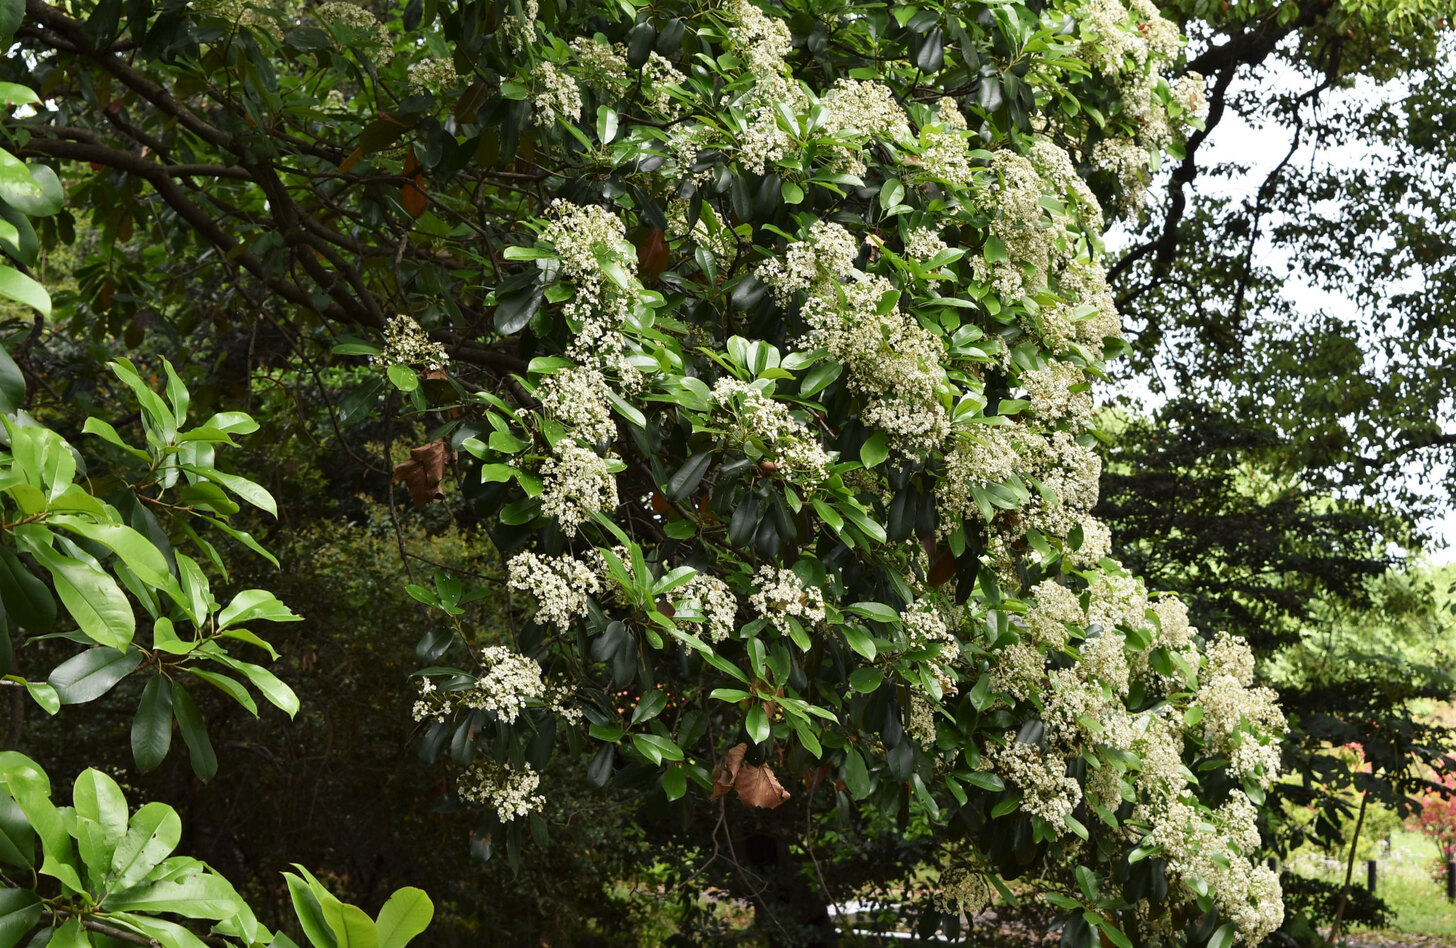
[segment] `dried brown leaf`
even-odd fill
[[[735,781],[735,788],[741,801],[747,805],[771,809],[777,807],[789,799],[790,794],[780,783],[769,765],[759,766],[745,763],[739,768]]]
[[[444,495],[441,486],[446,465],[454,461],[455,455],[445,440],[441,439],[426,445],[411,449],[411,460],[395,465],[391,482],[403,482],[409,491],[413,505],[420,508],[429,502],[444,500]]]
[[[711,799],[727,794],[734,788],[735,782],[747,750],[747,743],[740,743],[728,751],[719,765],[715,778],[714,786],[711,795]]]

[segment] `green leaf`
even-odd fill
[[[92,943],[88,937],[80,919],[73,916],[58,928],[53,930],[53,934],[47,944],[49,948],[91,948]]]
[[[28,571],[16,555],[8,549],[0,548],[0,598],[8,618],[32,634],[44,634],[54,625],[57,612],[55,599],[42,581]]]
[[[257,483],[237,475],[230,474],[211,468],[205,468],[184,464],[182,468],[216,483],[251,505],[267,512],[276,518],[277,512],[276,503],[270,492]]]
[[[854,690],[863,693],[871,693],[878,689],[884,679],[883,670],[873,667],[866,667],[855,670],[849,677],[849,684]]]
[[[763,705],[759,702],[750,708],[745,721],[745,728],[754,744],[762,743],[768,739],[771,733],[771,726]]]
[[[113,853],[110,871],[116,889],[124,889],[136,885],[174,851],[181,838],[181,821],[174,808],[159,802],[152,802],[142,806],[131,818],[125,835]]]
[[[868,796],[871,788],[869,775],[863,759],[855,748],[846,748],[844,763],[841,767],[841,774],[847,790],[854,799],[861,800]]]
[[[321,900],[324,917],[336,937],[338,948],[379,948],[379,933],[374,921],[359,907],[332,898]]]
[[[94,821],[103,829],[105,841],[113,848],[106,850],[106,864],[100,867],[103,871],[109,867],[113,849],[127,832],[129,808],[125,797],[116,781],[108,775],[93,768],[88,768],[77,777],[73,786],[73,805],[77,815]]]
[[[94,647],[78,654],[55,668],[46,681],[57,693],[63,704],[79,704],[94,700],[105,694],[142,662],[142,654],[136,650],[125,652],[109,647]]]
[[[259,691],[273,705],[288,714],[291,718],[295,716],[300,706],[296,693],[285,683],[268,670],[258,665],[229,658],[225,659],[218,657],[220,661],[243,674]]]
[[[87,563],[59,553],[46,545],[37,542],[27,544],[28,552],[50,572],[60,599],[83,633],[96,642],[120,649],[130,644],[135,632],[135,618],[130,604],[114,579],[94,563]]]
[[[415,937],[423,932],[431,922],[434,910],[432,902],[424,891],[413,887],[405,887],[394,892],[386,902],[379,914],[377,924],[379,939],[379,948],[403,948]]]
[[[192,770],[203,781],[210,780],[217,772],[217,760],[202,717],[193,700],[181,683],[173,681],[172,686],[172,700],[174,717],[178,724],[184,741],[188,749]]]
[[[877,466],[887,458],[889,453],[887,435],[882,431],[875,431],[871,436],[862,446],[860,452],[861,461],[866,468],[872,468]]]
[[[0,793],[0,860],[10,865],[28,868],[33,867],[36,835],[19,804],[8,796]]]
[[[325,919],[319,897],[305,881],[294,874],[285,872],[284,875],[288,885],[296,916],[304,933],[314,948],[337,948],[338,944],[337,939]]]
[[[44,710],[51,715],[57,714],[61,706],[61,701],[58,693],[53,687],[46,683],[25,681],[25,686],[32,699]]]
[[[51,301],[48,293],[41,284],[12,267],[0,264],[0,296],[33,308],[46,317],[51,316]]]
[[[631,735],[634,747],[641,753],[658,763],[663,759],[675,761],[681,761],[684,757],[683,751],[670,739],[653,734],[635,733]]]
[[[232,600],[217,616],[217,624],[220,629],[257,619],[276,622],[301,621],[302,617],[295,614],[271,592],[259,589],[249,589],[238,593]]]
[[[136,530],[122,524],[98,524],[76,516],[53,514],[46,522],[63,528],[112,550],[144,581],[153,587],[166,588],[174,583],[166,557],[153,543]]]
[[[26,392],[26,386],[23,374],[18,366],[4,348],[0,346],[0,412],[12,414],[20,408],[24,401]]]
[[[1235,935],[1235,930],[1234,925],[1230,922],[1224,922],[1214,933],[1207,943],[1207,948],[1228,948],[1233,942]]]
[[[230,697],[256,718],[258,714],[257,705],[246,689],[238,682],[224,675],[193,667],[188,669],[189,674],[213,686]]]
[[[31,932],[40,921],[44,912],[44,907],[35,893],[27,889],[0,889],[0,948],[12,948]]]
[[[634,710],[630,724],[635,725],[651,720],[661,713],[667,702],[667,696],[662,690],[654,688],[645,692]]]
[[[244,903],[230,883],[222,877],[209,872],[198,872],[178,878],[168,878],[112,893],[107,900],[107,907],[117,910],[141,912],[167,912],[189,917],[221,920],[231,918],[244,908]]]

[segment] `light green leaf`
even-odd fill
[[[278,622],[293,621],[301,621],[302,617],[295,614],[271,592],[259,589],[250,589],[239,592],[217,617],[218,628],[222,628],[256,619]]]
[[[190,917],[223,920],[236,915],[245,905],[228,880],[209,872],[198,872],[176,878],[146,883],[113,893],[108,897],[107,906],[117,910],[139,912],[168,912]]]
[[[94,563],[87,563],[59,553],[50,547],[37,542],[26,544],[27,551],[50,572],[60,599],[84,634],[96,642],[120,649],[130,644],[135,632],[135,618],[130,604],[114,579]]]
[[[47,317],[51,316],[51,301],[48,293],[41,284],[12,267],[0,264],[0,296],[31,307]]]
[[[77,704],[89,702],[105,694],[141,663],[142,655],[137,649],[126,652],[105,646],[91,648],[65,661],[50,673],[47,682],[57,693],[63,704]]]
[[[424,891],[413,887],[406,887],[393,892],[379,913],[377,925],[379,937],[379,948],[403,948],[415,937],[423,932],[431,922],[434,910],[432,902]]]

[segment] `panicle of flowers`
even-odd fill
[[[1104,225],[1102,210],[1098,199],[1076,168],[1067,152],[1054,142],[1044,137],[1036,137],[1032,142],[1027,158],[1056,193],[1072,195],[1076,205],[1080,206],[1084,229],[1099,235]]]
[[[1097,566],[1102,558],[1109,556],[1111,552],[1111,535],[1109,527],[1099,519],[1089,516],[1080,521],[1082,532],[1082,542],[1077,550],[1069,552],[1065,558],[1074,567],[1088,569]]]
[[[822,590],[817,587],[805,585],[792,570],[765,565],[758,570],[754,580],[754,591],[750,597],[750,605],[783,635],[790,635],[790,617],[797,618],[805,628],[812,628],[825,621],[826,615]]]
[[[937,733],[934,710],[928,702],[919,695],[911,693],[910,704],[905,726],[906,733],[922,747],[931,747],[936,741]]]
[[[722,641],[735,631],[737,624],[738,601],[727,584],[717,577],[700,572],[683,587],[681,594],[682,599],[696,601],[705,619],[704,637],[710,642]]]
[[[849,387],[866,400],[861,415],[866,424],[887,432],[895,449],[919,458],[940,445],[950,433],[949,413],[939,397],[946,379],[941,360],[945,352],[942,342],[897,305],[885,306],[896,289],[886,278],[854,271],[850,282],[821,284],[806,301],[800,313],[811,329],[800,341],[805,348],[824,348],[846,367]]]
[[[217,17],[239,28],[260,32],[264,32],[281,41],[284,37],[284,32],[272,16],[245,0],[202,0],[191,5],[195,8]]]
[[[1089,621],[1108,630],[1121,626],[1137,629],[1145,624],[1145,614],[1148,607],[1146,591],[1142,581],[1134,576],[1103,571],[1089,588],[1090,597],[1088,608]]]
[[[566,632],[574,619],[588,614],[588,595],[600,592],[601,586],[597,573],[586,564],[570,556],[542,557],[528,551],[517,554],[508,562],[509,588],[530,593],[538,603],[537,620]]]
[[[412,317],[400,315],[390,319],[385,326],[383,351],[376,361],[385,365],[422,365],[429,371],[442,371],[450,362],[444,346],[430,340],[424,329]]]
[[[989,260],[983,256],[972,257],[972,270],[978,281],[988,284],[1000,297],[1016,299],[1044,288],[1053,272],[1069,259],[1066,219],[1062,217],[1050,218],[1040,204],[1045,184],[1035,165],[1025,157],[1011,150],[1003,149],[995,153],[990,164],[995,184],[979,195],[979,203],[992,217],[989,230],[1005,249],[1004,259]]]
[[[645,107],[650,111],[669,119],[675,119],[682,113],[682,107],[673,94],[673,90],[680,87],[683,76],[668,59],[654,51],[649,56],[641,71],[642,94]]]
[[[904,255],[922,264],[926,264],[942,253],[950,249],[937,232],[927,227],[917,227],[909,230],[904,239]]]
[[[1201,118],[1205,116],[1208,105],[1205,90],[1205,78],[1199,72],[1189,71],[1178,77],[1171,86],[1171,100],[1179,106],[1185,116]]]
[[[532,99],[533,111],[532,122],[539,127],[550,127],[561,121],[573,122],[579,120],[583,107],[581,91],[575,79],[562,67],[548,60],[537,62],[534,83],[537,90]]]
[[[541,497],[542,513],[556,519],[563,532],[570,537],[574,537],[580,524],[590,519],[594,512],[615,510],[619,503],[615,476],[610,469],[609,461],[591,450],[565,439],[556,446],[555,454],[544,461],[540,470],[543,482]]]
[[[1086,374],[1078,367],[1068,362],[1053,360],[1041,369],[1021,373],[1020,382],[1027,392],[1031,410],[1034,415],[1049,422],[1067,421],[1074,429],[1081,430],[1090,425],[1093,407],[1090,394],[1085,390]],[[1073,391],[1081,386],[1083,390]]]
[[[517,767],[508,762],[477,759],[462,774],[457,784],[458,794],[463,801],[493,807],[502,822],[510,822],[541,809],[545,802],[544,796],[536,792],[540,784],[539,775],[528,763]]]
[[[940,648],[940,656],[945,659],[953,660],[959,657],[960,645],[942,608],[932,601],[923,599],[910,604],[900,615],[902,627],[904,631],[907,649],[916,651]]]
[[[570,48],[580,65],[582,78],[591,87],[602,90],[628,85],[632,80],[625,53],[625,47],[621,44],[612,45],[599,35],[591,37],[579,37],[571,41]]]
[[[994,889],[984,873],[974,871],[967,867],[958,865],[945,869],[940,876],[935,901],[937,909],[945,914],[958,915],[963,919],[979,914],[992,904],[994,897]]]
[[[1032,745],[1016,741],[1014,732],[1008,732],[1005,745],[988,747],[987,753],[997,773],[1022,791],[1023,797],[1020,808],[1028,814],[1042,818],[1058,834],[1069,833],[1067,821],[1083,797],[1079,781],[1066,775],[1065,764],[1060,758],[1046,754]]]
[[[1285,727],[1285,720],[1277,702],[1277,696],[1270,688],[1253,686],[1253,660],[1247,644],[1240,638],[1222,632],[1207,649],[1205,668],[1200,671],[1200,685],[1194,702],[1202,709],[1202,735],[1208,751],[1229,760],[1229,771],[1237,776],[1255,778],[1264,788],[1271,785],[1279,770],[1279,743]]]
[[[747,0],[732,0],[725,12],[733,25],[729,29],[729,44],[744,62],[747,71],[759,75],[782,75],[787,67],[787,59],[792,50],[792,35],[787,25],[781,20],[768,16]]]
[[[521,0],[519,14],[515,12],[513,3],[500,24],[499,32],[512,52],[518,55],[529,45],[536,41],[536,24],[540,16],[539,0]]]
[[[560,370],[544,378],[537,393],[547,414],[571,428],[586,441],[594,443],[610,442],[616,439],[616,428],[607,396],[608,388],[603,374],[598,368],[574,366]]]
[[[412,89],[425,92],[432,92],[448,90],[456,83],[458,76],[453,60],[448,58],[428,58],[410,65],[408,72],[408,80]]]
[[[1044,487],[1051,491],[1057,501],[1049,503],[1040,493],[1034,494],[1030,503],[1022,509],[1021,529],[1036,527],[1049,537],[1064,538],[1073,527],[1084,520],[1098,501],[1101,458],[1092,448],[1082,444],[1068,431],[1058,429],[1048,437],[1037,436],[1026,440],[1034,447],[1028,451],[1034,458],[1035,475]]]
[[[1026,701],[1041,691],[1046,679],[1046,656],[1042,649],[1025,641],[1011,643],[993,651],[989,654],[992,689],[997,693],[1008,696],[1018,701]]]
[[[866,169],[861,139],[876,139],[893,142],[908,139],[910,135],[908,118],[889,88],[880,82],[840,79],[820,103],[822,109],[819,130],[827,136],[852,140],[835,146],[836,159],[832,167],[841,172],[863,177]]]
[[[966,519],[980,519],[979,509],[971,493],[971,487],[980,487],[1003,482],[1016,475],[1021,458],[1017,443],[1017,427],[1010,425],[979,425],[958,433],[945,455],[946,471],[936,485],[935,492],[941,532],[950,533]]]
[[[531,699],[542,699],[546,693],[546,686],[540,665],[534,660],[503,646],[492,646],[482,650],[479,657],[487,670],[470,690],[458,693],[456,700],[465,707],[492,711],[504,724],[513,724]]]
[[[1068,626],[1079,628],[1086,624],[1086,614],[1076,594],[1069,588],[1053,580],[1043,580],[1030,590],[1031,603],[1026,615],[1026,633],[1031,642],[1045,651],[1057,651],[1066,648],[1068,641]]]
[[[583,365],[614,371],[624,387],[635,387],[638,373],[622,355],[625,344],[619,329],[630,313],[640,286],[636,279],[636,250],[628,240],[621,220],[607,209],[596,205],[579,206],[559,199],[552,203],[551,215],[540,237],[555,248],[565,278],[573,284],[576,295],[563,305],[563,315],[580,325],[566,354]],[[604,266],[603,259],[616,266],[614,272],[627,281],[625,286],[613,279]]]
[[[1104,340],[1108,338],[1122,339],[1121,318],[1106,280],[1106,272],[1100,264],[1073,260],[1058,276],[1058,292],[1074,310],[1071,328],[1072,339],[1087,349],[1095,360],[1103,356]]]
[[[312,14],[321,23],[327,26],[338,24],[354,32],[356,39],[368,45],[388,47],[392,44],[389,31],[370,10],[349,0],[330,0],[313,8]]]
[[[775,465],[777,474],[809,486],[817,485],[827,477],[831,460],[806,427],[791,415],[787,406],[771,398],[754,386],[725,375],[717,381],[711,395],[720,422],[729,428],[730,439],[754,456],[760,454]]]
[[[783,305],[790,302],[795,293],[822,284],[834,284],[850,276],[855,270],[854,264],[859,251],[858,241],[841,225],[820,220],[812,224],[806,237],[788,244],[782,256],[769,258],[755,268],[755,275],[773,288],[775,296]]]

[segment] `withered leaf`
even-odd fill
[[[739,768],[735,781],[735,788],[741,801],[747,805],[772,809],[782,804],[790,797],[790,793],[780,784],[773,771],[767,764],[760,766],[745,764]]]
[[[411,449],[411,460],[395,465],[391,482],[403,482],[409,491],[413,505],[420,508],[430,502],[444,500],[444,495],[441,486],[446,465],[455,461],[455,454],[444,439]]]
[[[670,253],[663,229],[649,228],[639,238],[636,245],[637,250],[639,277],[643,282],[649,284],[657,279],[669,267],[671,260]]]
[[[741,743],[730,749],[719,764],[715,777],[711,798],[716,798],[730,792],[733,788],[747,749],[747,743]]]

